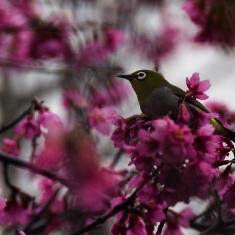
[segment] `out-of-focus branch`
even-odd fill
[[[33,218],[30,222],[23,230],[26,234],[27,233],[31,230],[30,229],[34,224],[36,222],[41,218],[44,213],[53,202],[58,194],[60,190],[60,188],[58,188],[47,202],[43,207]]]
[[[123,203],[119,204],[113,208],[110,212],[105,215],[98,218],[93,222],[74,232],[68,235],[78,235],[83,234],[93,229],[99,225],[105,222],[110,218],[119,212],[123,210],[127,209],[128,205],[133,202],[136,198],[136,195],[142,188],[145,184],[145,182],[144,182],[137,188],[135,190],[131,195],[131,196],[126,199]],[[150,179],[157,175],[161,168],[162,168],[164,164],[161,164],[150,177]]]
[[[23,70],[26,70],[37,71],[41,73],[54,74],[60,74],[65,70],[61,69],[49,69],[45,67],[29,66],[21,65],[16,61],[4,59],[0,58],[0,67],[9,68],[15,68]]]
[[[112,169],[116,166],[122,155],[124,151],[122,150],[124,149],[119,149],[115,155],[111,164],[110,165],[111,170]]]
[[[68,235],[75,235],[84,234],[84,233],[89,231],[93,229],[99,225],[105,222],[110,218],[119,212],[127,208],[128,205],[134,200],[135,200],[137,191],[139,190],[139,188],[135,190],[129,198],[127,198],[127,200],[120,204],[114,207],[110,212],[105,215],[98,218],[93,222],[74,232]]]
[[[64,185],[68,187],[72,185],[71,184],[70,181],[59,176],[45,169],[40,168],[33,164],[22,160],[17,158],[14,156],[0,151],[0,161],[4,162],[5,163],[13,165],[17,167],[19,167],[27,169],[36,174],[38,174],[49,178],[55,181],[58,181]]]
[[[3,133],[13,127],[20,121],[25,117],[26,117],[26,115],[30,112],[31,108],[31,106],[26,110],[18,117],[13,121],[10,123],[6,125],[3,125],[0,129],[0,134]]]

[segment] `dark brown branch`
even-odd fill
[[[26,110],[18,117],[13,121],[10,123],[6,125],[3,125],[0,129],[0,134],[8,130],[13,127],[20,121],[29,114],[30,110],[31,110],[31,106]]]
[[[28,170],[36,174],[38,174],[49,178],[55,181],[58,181],[64,185],[68,187],[72,185],[71,184],[70,181],[59,176],[45,169],[40,168],[33,164],[22,160],[12,155],[0,151],[0,161],[2,161],[4,163],[10,164],[16,166],[16,167],[20,167]]]

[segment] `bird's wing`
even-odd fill
[[[191,97],[186,97],[185,101],[190,104],[196,107],[205,112],[210,113],[210,112],[205,106],[195,99]],[[186,93],[186,92],[179,88],[173,85],[171,85],[173,89],[172,88],[173,93],[179,97],[179,98],[183,98],[184,100]]]

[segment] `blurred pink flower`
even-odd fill
[[[73,105],[78,107],[82,109],[87,108],[88,104],[85,98],[76,90],[72,88],[68,88],[63,91],[63,99],[62,101],[65,108],[69,108],[73,106]]]
[[[235,183],[235,179],[233,175],[231,174],[230,173],[231,169],[231,165],[228,165],[223,172],[219,174],[216,178],[216,180],[214,186],[218,191],[220,196],[222,197],[222,196],[229,188],[233,187],[234,183]]]
[[[124,39],[124,32],[120,30],[114,29],[109,29],[109,28],[104,30],[105,36],[105,41],[104,43],[106,48],[111,51],[114,51],[123,43]]]
[[[198,129],[196,133],[194,142],[194,146],[197,152],[197,157],[206,161],[210,163],[214,162],[216,158],[216,139],[214,135],[213,136],[215,128],[210,124],[207,124]]]
[[[114,52],[120,46],[123,41],[123,33],[121,30],[111,29],[105,28],[107,29],[103,30],[104,35],[104,39],[103,41],[96,38],[92,41],[88,42],[87,43],[80,51],[78,57],[78,62],[77,60],[78,67],[87,66],[103,63],[108,57],[110,53]]]
[[[183,185],[185,190],[184,190],[183,194],[190,196],[196,196],[202,199],[204,199],[207,195],[208,197],[208,191],[211,183],[215,175],[217,175],[219,171],[218,169],[212,167],[212,165],[206,162],[201,160],[196,160],[198,161],[190,162],[182,174],[182,185]]]
[[[191,208],[186,208],[180,212],[176,212],[171,209],[168,209],[168,211],[166,215],[166,228],[164,232],[164,235],[183,235],[180,229],[181,226],[185,228],[189,228],[190,226],[190,219],[191,219],[196,216],[195,215],[192,210]]]
[[[67,29],[69,26],[69,22],[67,22],[65,18],[52,19],[48,21],[43,21],[37,18],[30,24],[34,24],[34,29],[31,41],[29,51],[30,49],[29,56],[30,58],[35,60],[40,59],[54,58],[61,57],[64,59],[70,59],[73,55],[72,51],[68,37],[69,33]]]
[[[3,141],[2,151],[16,156],[18,157],[20,153],[19,144],[19,143],[18,139],[13,140],[6,138],[4,138]]]
[[[45,144],[43,149],[38,155],[35,160],[35,165],[36,163],[39,167],[46,168],[56,168],[60,167],[60,164],[66,154],[63,140],[63,135],[61,132],[60,135],[57,131],[57,133],[53,133],[52,135],[48,134],[46,138]]]
[[[31,210],[27,208],[25,209],[21,203],[15,200],[10,201],[8,200],[4,209],[3,216],[0,222],[0,223],[5,225],[7,224],[11,226],[27,225],[29,222],[32,216],[32,212]]]
[[[27,235],[22,231],[21,230],[19,234],[22,235]]]
[[[201,30],[197,34],[195,37],[195,41],[200,42],[219,43],[223,48],[225,44],[226,45],[232,47],[235,45],[235,20],[234,16],[235,12],[235,7],[230,0],[220,0],[216,1],[212,0],[186,0],[183,6],[183,8],[189,16],[192,21],[199,26]]]
[[[42,128],[45,128],[48,132],[48,133],[52,134],[54,133],[56,135],[64,130],[64,126],[62,121],[58,115],[52,112],[45,110],[41,110],[38,117],[38,124],[42,132]]]
[[[107,120],[110,116],[116,114],[116,110],[114,108],[110,107],[105,107],[101,108],[95,107],[91,110],[91,112],[89,116],[89,123],[91,127],[96,129],[97,130],[101,133],[105,135],[109,134],[111,129],[110,130],[110,125],[108,121]]]
[[[30,114],[28,118],[23,120],[19,123],[18,124],[15,129],[15,134],[18,135],[24,135],[26,139],[32,140],[35,137],[40,135],[40,131],[39,126],[36,120],[34,120],[31,114]]]
[[[186,83],[189,89],[187,92],[186,96],[189,97],[191,96],[196,99],[197,98],[203,100],[207,99],[209,97],[203,93],[209,89],[211,85],[209,81],[208,80],[200,81],[199,73],[194,73],[191,77],[190,79],[186,78]]]

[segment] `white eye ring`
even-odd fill
[[[140,80],[145,78],[146,77],[146,73],[144,72],[140,72],[137,74],[137,78]]]

